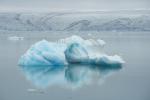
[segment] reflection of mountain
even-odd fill
[[[39,14],[35,13],[0,13],[0,30],[5,30],[24,31],[61,31],[59,30],[64,31],[114,31],[112,30],[121,31],[150,31],[150,16],[148,13],[140,14],[122,14],[116,13],[118,14],[108,13],[100,13],[96,12],[90,13],[86,12],[88,13],[44,13]]]
[[[52,85],[57,85],[61,86],[74,88],[75,87],[80,87],[80,86],[89,84],[95,82],[92,80],[96,78],[94,77],[98,77],[97,81],[98,80],[102,79],[106,76],[111,73],[121,69],[121,66],[111,67],[101,66],[83,65],[70,65],[66,66],[23,66],[25,67],[21,66],[21,67],[27,79],[33,83],[37,88],[45,88]]]

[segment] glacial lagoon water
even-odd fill
[[[58,32],[0,32],[0,100],[61,100],[122,100],[150,100],[150,62],[150,58],[149,54],[150,50],[150,34],[145,32],[122,32],[90,32],[86,33],[78,32],[68,32],[64,33]],[[60,66],[55,69],[50,66],[27,66],[29,67],[18,66],[18,61],[21,56],[28,50],[30,46],[40,40],[45,39],[49,41],[53,41],[73,35],[74,33],[86,39],[92,38],[93,39],[102,39],[106,42],[106,46],[103,49],[104,52],[111,55],[116,54],[120,55],[126,63],[119,67],[114,68],[110,68],[103,66],[99,67],[95,66],[83,65],[78,65]]]

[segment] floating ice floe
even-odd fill
[[[45,92],[39,89],[33,89],[31,88],[26,90],[31,93],[41,93],[39,94],[43,93],[42,94]]]
[[[9,39],[7,40],[14,40],[15,41],[20,40],[24,40],[24,37],[12,36],[7,38]]]
[[[19,61],[19,65],[27,66],[31,66],[36,65],[36,66],[45,65],[66,65],[74,63],[77,64],[86,64],[97,65],[102,66],[100,65],[115,66],[120,65],[125,62],[123,60],[120,56],[115,55],[113,56],[109,56],[101,52],[100,50],[97,52],[93,49],[96,44],[97,46],[102,47],[106,43],[103,41],[102,43],[102,40],[99,40],[98,45],[97,42],[91,39],[87,40],[85,40],[82,38],[78,36],[71,36],[71,37],[64,39],[62,39],[56,42],[49,42],[45,40],[40,41],[35,44],[21,57]],[[99,45],[99,43],[102,44],[104,44],[103,45]]]
[[[97,42],[102,46],[103,46],[107,43],[106,42],[100,39],[98,39]]]

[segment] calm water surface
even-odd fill
[[[103,68],[105,67],[98,68],[94,66],[84,66],[74,65],[63,67],[58,68],[60,69],[52,69],[49,67],[41,67],[43,66],[37,68],[33,67],[21,67],[17,65],[19,57],[24,54],[27,49],[33,44],[40,40],[45,39],[49,41],[55,41],[61,38],[67,37],[72,35],[73,33],[68,34],[58,32],[57,34],[52,34],[48,32],[40,33],[36,32],[32,34],[32,32],[28,33],[27,32],[23,33],[17,32],[1,32],[0,35],[0,100],[150,100],[150,39],[150,34],[148,33],[107,33],[96,33],[92,35],[91,33],[87,35],[83,34],[77,34],[86,39],[90,38],[95,39],[99,38],[105,40],[107,44],[106,45],[103,50],[109,55],[118,54],[124,59],[126,63],[122,67],[114,68]],[[10,40],[7,38],[11,36],[20,36],[25,38],[22,40]]]

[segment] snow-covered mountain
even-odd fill
[[[150,13],[139,13],[133,14],[135,13],[112,13],[92,12],[81,12],[67,13],[63,12],[65,13],[0,13],[0,30],[27,31],[150,31]]]

